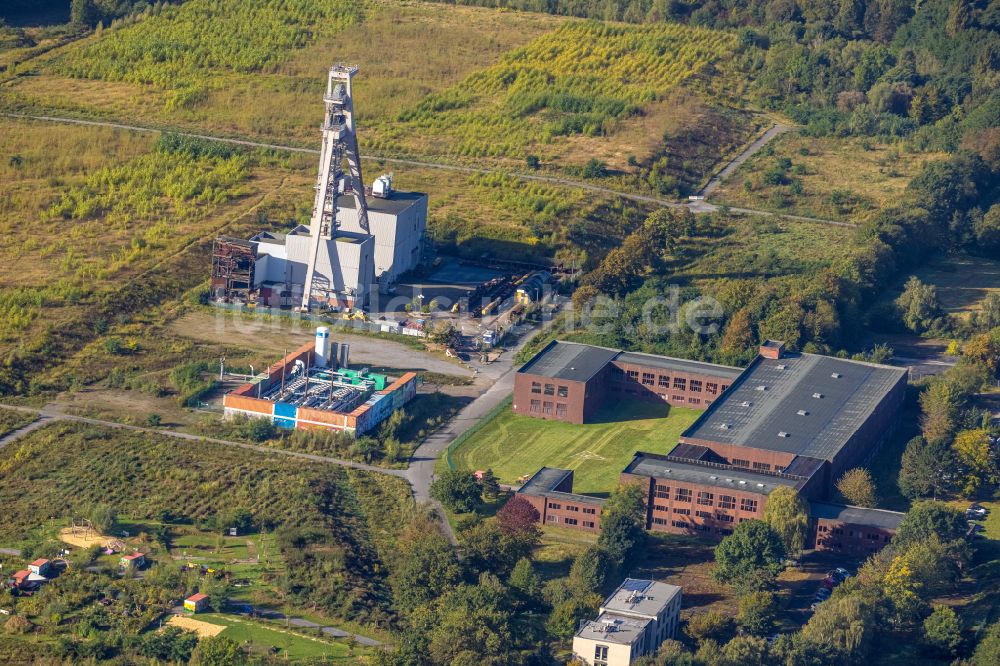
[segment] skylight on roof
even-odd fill
[[[797,413],[797,415],[802,416],[807,416],[809,412],[805,410],[798,410]]]
[[[812,394],[812,397],[816,399],[821,399],[823,398],[823,394],[818,392]]]
[[[720,429],[725,430],[726,430],[730,429],[730,425],[726,423],[721,423],[719,426]]]
[[[784,431],[780,431],[778,434],[779,437],[783,438],[787,438],[790,436],[789,433],[788,433]]]
[[[835,372],[833,373],[831,373],[831,378],[838,379],[842,377],[841,373]]]
[[[785,370],[787,366],[784,364],[779,364],[775,367],[779,370]]]
[[[765,391],[767,390],[767,386],[765,385],[758,385],[755,390],[760,391]]]
[[[746,407],[750,407],[751,405],[752,404],[748,401],[743,401],[742,403],[741,401],[741,406]]]

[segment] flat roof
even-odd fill
[[[698,374],[704,374],[735,379],[744,371],[739,368],[698,361],[694,361],[638,352],[621,351],[614,360],[625,363],[629,363],[668,370],[673,370]]]
[[[551,342],[517,372],[570,381],[586,382],[596,374],[618,355],[619,351],[583,344],[556,340]]]
[[[547,467],[542,467],[516,492],[520,493],[549,498],[561,498],[567,501],[603,505],[604,499],[592,496],[552,490],[572,474],[571,470]]]
[[[602,603],[602,609],[606,612],[646,617],[651,619],[657,617],[663,610],[681,591],[681,587],[647,579],[637,579],[628,578]]]
[[[681,437],[782,452],[831,461],[894,386],[908,374],[906,369],[811,354],[787,354],[781,359],[757,358],[729,388],[683,433]]]
[[[897,529],[906,514],[886,510],[819,502],[810,502],[810,518],[834,520],[845,523],[888,529]]]
[[[743,372],[739,368],[637,352],[632,352],[579,343],[556,340],[551,342],[522,367],[519,372],[557,379],[586,382],[610,362],[615,361],[669,370],[726,377],[734,380]]]
[[[583,623],[576,635],[579,638],[617,644],[630,645],[641,637],[646,627],[652,620],[644,618],[631,617],[605,612],[600,615],[596,620],[589,620]]]
[[[429,196],[425,193],[392,190],[390,198],[381,198],[366,194],[365,201],[369,211],[397,215]],[[336,205],[341,208],[350,209],[355,209],[355,200],[353,195],[342,194],[337,197]]]
[[[682,482],[741,491],[763,495],[767,495],[779,486],[788,486],[796,489],[805,479],[792,478],[788,475],[769,474],[746,469],[707,463],[700,464],[655,454],[638,451],[623,472],[664,480],[675,479]]]

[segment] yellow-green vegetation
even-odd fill
[[[526,150],[537,149],[562,137],[607,135],[613,132],[618,122],[640,114],[645,106],[660,100],[666,92],[732,48],[736,39],[727,33],[669,24],[642,26],[611,25],[592,22],[571,22],[511,52],[493,66],[472,74],[459,84],[432,95],[399,116],[405,122],[383,129],[373,146],[379,149],[407,149],[416,129],[433,137],[436,145],[417,148],[422,151],[469,157],[506,157],[522,159]],[[543,149],[543,158],[551,155],[551,149]]]
[[[394,539],[413,507],[407,484],[401,479],[234,448],[187,442],[160,436],[61,422],[34,432],[11,445],[0,464],[0,500],[5,508],[5,518],[0,525],[0,543],[6,546],[26,546],[41,554],[51,547],[47,528],[51,516],[65,520],[87,515],[94,505],[106,505],[137,521],[193,522],[202,529],[222,530],[236,512],[245,512],[253,526],[274,534],[274,539],[256,540],[253,549],[266,545],[265,564],[283,563],[280,576],[271,571],[269,602],[311,607],[327,616],[361,619],[386,612],[385,562],[391,557]],[[207,544],[201,532],[178,531],[175,552],[182,556],[185,547],[219,549],[212,557],[224,562],[257,557],[224,539]],[[52,455],[58,455],[61,464],[51,465]]]
[[[337,642],[325,635],[321,638],[317,636],[310,636],[301,628],[279,626],[259,620],[219,613],[205,613],[194,616],[196,620],[227,627],[219,635],[226,637],[241,645],[250,644],[252,653],[265,654],[273,648],[284,657],[291,660],[321,659],[340,661],[355,661],[354,657],[364,655],[367,651],[357,647],[350,649],[344,642]]]
[[[845,221],[856,221],[867,213],[897,203],[911,178],[928,162],[943,157],[940,153],[906,151],[903,145],[879,143],[870,139],[839,139],[827,137],[812,137],[792,132],[775,140],[741,167],[716,193],[714,200],[730,205]]]
[[[574,492],[589,493],[607,493],[616,487],[620,473],[638,450],[666,454],[676,445],[680,433],[698,417],[700,411],[638,401],[609,406],[592,423],[578,425],[514,414],[510,409],[502,410],[451,452],[451,460],[456,467],[474,470],[491,468],[502,483],[516,483],[520,477],[533,475],[542,465],[574,470]]]
[[[0,408],[0,437],[17,430],[33,422],[37,417],[30,413],[9,409]]]
[[[957,255],[932,262],[914,272],[922,281],[935,286],[939,303],[944,310],[953,314],[965,316],[980,309],[980,305],[987,295],[1000,290],[1000,262],[982,257],[963,255]]]

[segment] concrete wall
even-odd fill
[[[397,213],[379,210],[380,200],[368,196],[368,215],[370,232],[375,236],[374,255],[374,264],[375,274],[380,283],[393,284],[397,282],[402,274],[415,268],[419,262],[423,238],[426,231],[428,204],[427,195],[422,195]],[[358,223],[356,208],[344,206],[338,210],[338,219],[341,223],[342,230],[364,234]]]

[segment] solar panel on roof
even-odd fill
[[[652,581],[648,580],[642,580],[630,579],[623,582],[622,588],[624,591],[635,592],[643,592],[652,585]]]

